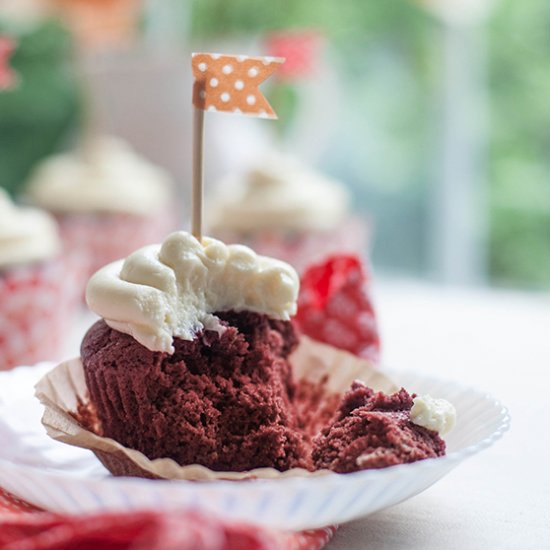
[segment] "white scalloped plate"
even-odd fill
[[[134,509],[152,506],[157,509],[189,506],[206,510],[225,517],[283,529],[307,529],[342,523],[365,516],[405,500],[428,488],[466,458],[486,448],[498,440],[509,427],[510,419],[506,409],[494,398],[482,392],[454,383],[404,372],[392,374],[393,379],[409,391],[449,399],[457,408],[457,426],[446,438],[448,454],[444,457],[378,470],[363,471],[351,474],[335,474],[314,478],[294,478],[235,482],[227,481],[202,482],[166,481],[111,477],[91,452],[68,446],[50,439],[41,425],[41,406],[33,396],[33,385],[53,364],[45,363],[30,367],[22,367],[0,374],[0,486],[35,505],[52,511],[74,514],[97,511]]]

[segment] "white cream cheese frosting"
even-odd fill
[[[292,267],[281,261],[258,255],[251,249],[242,245],[226,245],[220,241],[204,237],[202,243],[188,233],[181,231],[170,234],[162,244],[149,246],[138,250],[123,260],[107,265],[92,276],[87,286],[86,299],[91,310],[103,317],[107,324],[116,330],[129,334],[150,350],[174,353],[173,337],[191,340],[203,329],[223,331],[214,312],[231,310],[240,311],[246,310],[265,314],[275,319],[288,320],[295,313],[299,284],[298,276]]]
[[[29,182],[27,194],[30,201],[39,206],[57,213],[107,213],[120,212],[139,215],[157,212],[167,205],[170,199],[170,179],[163,170],[151,164],[139,156],[123,141],[117,138],[104,136],[96,140],[87,155],[75,152],[56,155],[45,160],[36,169]]]
[[[456,422],[456,409],[451,403],[443,399],[436,399],[427,394],[422,396],[418,396],[413,399],[413,406],[411,410],[411,421],[416,424],[443,435],[452,430]]]
[[[35,208],[23,207],[14,204],[4,190],[0,189],[0,269],[51,259],[60,252],[60,243],[57,225],[52,216],[45,212]]]
[[[328,230],[336,226],[346,217],[349,207],[349,194],[343,185],[312,171],[295,159],[281,155],[271,155],[264,159],[244,175],[239,177],[229,177],[219,183],[217,200],[213,200],[209,224],[213,230],[229,230],[249,232],[266,229],[293,230]]]

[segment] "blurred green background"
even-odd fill
[[[479,226],[473,242],[482,261],[476,282],[531,288],[550,288],[550,162],[548,157],[550,109],[547,99],[550,92],[550,4],[542,0],[502,1],[495,4],[486,16],[456,21],[407,0],[364,1],[292,0],[259,3],[253,0],[168,0],[164,3],[147,2],[140,22],[144,37],[159,8],[164,12],[162,21],[180,38],[177,46],[183,52],[211,44],[261,46],[265,32],[284,29],[316,29],[324,36],[325,46],[322,60],[337,92],[337,113],[330,121],[330,132],[312,160],[320,168],[346,182],[352,188],[359,210],[370,213],[376,226],[372,255],[377,269],[424,277],[433,276],[433,242],[439,231],[437,218],[443,157],[456,147],[465,149],[475,172],[469,195]],[[78,82],[71,67],[71,40],[61,24],[48,19],[21,30],[3,18],[1,30],[18,36],[21,44],[12,61],[22,80],[18,89],[0,94],[0,184],[15,193],[22,189],[30,169],[41,158],[73,142],[79,118]],[[291,143],[314,84],[297,80],[273,84],[269,97],[281,117],[280,138]],[[453,105],[447,98],[462,97],[458,87],[475,96],[472,119],[480,109],[479,143],[454,144],[446,121],[452,118]],[[471,76],[449,78],[445,49],[450,35],[459,37],[469,50],[461,62],[473,67]],[[452,204],[454,190],[446,188],[446,201]],[[317,112],[317,123],[323,124],[327,113]],[[139,45],[140,50],[151,46],[150,38]],[[174,15],[166,24],[166,11],[171,8]],[[442,9],[457,2],[441,0]],[[456,239],[460,240],[460,226],[455,226]],[[456,188],[456,200],[466,196]]]
[[[17,88],[0,93],[0,185],[15,193],[24,183],[36,161],[56,151],[66,143],[75,129],[78,117],[78,92],[74,76],[70,70],[71,44],[69,34],[60,24],[52,20],[18,31],[5,20],[0,23],[0,34],[18,35],[19,44],[11,59],[11,66],[17,71],[19,82]]]

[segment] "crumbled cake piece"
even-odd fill
[[[347,473],[364,469],[375,469],[445,455],[445,443],[436,432],[415,424],[411,420],[410,413],[414,398],[403,388],[392,395],[386,395],[381,392],[376,393],[361,382],[356,381],[345,395],[331,423],[314,438],[312,456],[314,467],[318,469],[328,469],[340,473]]]

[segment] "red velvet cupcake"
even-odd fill
[[[86,394],[80,385],[76,396],[66,396],[65,402],[81,403],[78,411],[70,413],[87,429],[109,440],[90,437],[91,448],[111,471],[118,475],[140,475],[184,479],[241,478],[260,475],[269,477],[295,469],[302,475],[321,469],[345,473],[444,455],[445,445],[437,433],[451,421],[449,405],[426,399],[416,401],[403,390],[391,396],[375,392],[358,381],[345,393],[354,378],[363,377],[390,389],[393,385],[385,376],[354,356],[300,337],[290,319],[296,312],[299,282],[296,273],[288,264],[255,254],[251,249],[206,238],[200,242],[188,233],[178,232],[168,236],[162,244],[146,247],[98,271],[89,282],[86,296],[91,309],[102,317],[88,332],[81,346],[81,361],[61,365],[59,377],[72,368],[71,379],[84,379]],[[327,362],[317,358],[322,352]]]
[[[258,256],[248,248],[207,239],[200,243],[191,235],[181,232],[172,234],[161,246],[148,247],[98,272],[89,283],[87,297],[90,307],[105,318],[90,329],[82,344],[81,355],[87,385],[101,425],[102,434],[143,453],[149,458],[172,458],[181,465],[200,464],[214,470],[243,471],[267,466],[282,471],[297,467],[310,467],[305,435],[300,428],[293,400],[294,383],[288,357],[297,344],[297,337],[288,317],[294,312],[298,286],[297,274],[284,263]]]

